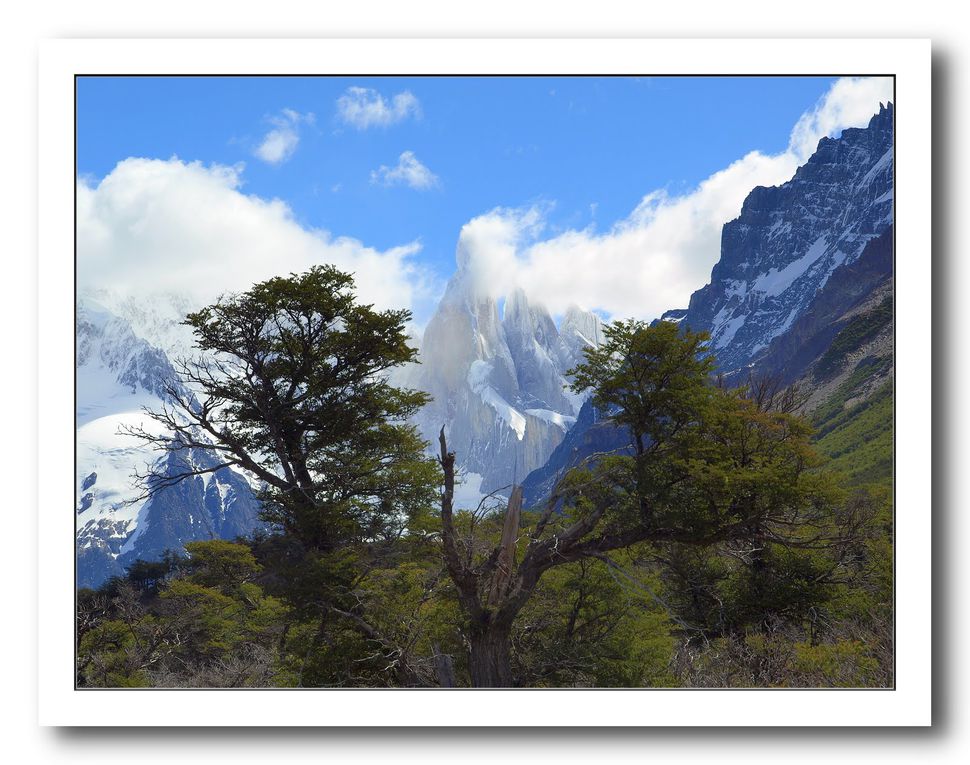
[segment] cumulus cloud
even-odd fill
[[[256,157],[270,164],[281,164],[290,158],[297,148],[300,138],[299,128],[301,124],[312,124],[315,118],[313,113],[301,114],[291,109],[283,109],[280,114],[272,117],[268,120],[274,127],[268,131],[254,151]]]
[[[306,270],[312,265],[329,263],[354,274],[360,299],[381,308],[417,308],[429,301],[433,285],[414,257],[421,247],[414,243],[379,251],[356,240],[301,226],[285,202],[242,193],[242,168],[169,160],[128,158],[96,185],[79,179],[77,186],[77,244],[79,289],[108,287],[132,295],[161,291],[177,292],[199,305],[210,302],[223,293],[243,291],[259,280]]]
[[[420,102],[410,91],[404,91],[387,99],[375,89],[354,86],[348,88],[337,100],[337,116],[343,122],[358,129],[365,129],[376,126],[385,127],[404,120],[409,117],[416,117],[420,115]]]
[[[819,139],[848,127],[865,126],[882,103],[892,99],[892,80],[888,78],[841,78],[794,126],[787,149],[776,156],[753,151],[702,181],[694,190],[677,196],[660,189],[647,194],[629,216],[602,233],[590,227],[543,238],[548,209],[495,209],[468,222],[461,230],[457,251],[458,262],[471,273],[479,289],[500,298],[516,285],[547,305],[553,313],[560,313],[573,303],[601,311],[611,317],[655,318],[669,308],[686,307],[691,293],[705,284],[719,257],[721,226],[739,214],[743,200],[754,186],[773,186],[787,181],[816,148]]]
[[[399,156],[398,163],[393,167],[383,165],[371,172],[371,182],[385,186],[404,185],[420,190],[426,190],[439,185],[439,178],[420,162],[412,151],[405,151]]]

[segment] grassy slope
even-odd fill
[[[834,394],[815,411],[813,421],[817,431],[816,439],[819,451],[832,459],[828,466],[844,472],[852,485],[874,484],[890,487],[892,482],[893,412],[893,390],[891,381],[887,381],[864,400],[848,407],[844,405],[867,383],[887,368],[890,362],[885,358],[877,358],[860,364]]]

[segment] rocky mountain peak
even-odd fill
[[[710,283],[693,294],[687,309],[665,311],[660,320],[682,323],[696,331],[708,331],[721,371],[739,382],[754,364],[758,371],[793,379],[823,353],[850,313],[875,289],[891,289],[893,202],[893,104],[885,104],[865,127],[844,130],[839,137],[821,139],[815,154],[784,185],[754,188],[745,200],[740,215],[723,227],[720,259],[713,269]],[[593,453],[629,448],[629,435],[586,401],[575,424],[544,465],[522,481],[527,506],[542,500],[566,471]],[[559,330],[563,338],[578,321],[566,316]]]
[[[795,173],[790,181],[775,187],[754,187],[743,204],[740,216],[723,227],[720,259],[712,271],[711,282],[692,295],[684,322],[693,329],[709,331],[722,370],[731,371],[750,363],[772,340],[790,327],[835,269],[858,258],[866,244],[891,225],[893,208],[893,107],[889,103],[873,116],[866,128],[849,128],[836,138],[822,138],[815,153]]]
[[[576,305],[571,305],[566,309],[560,328],[560,334],[576,361],[582,360],[582,350],[590,346],[598,347],[603,341],[603,323],[599,316],[591,311],[587,311]]]
[[[581,359],[583,349],[602,340],[602,328],[599,318],[574,306],[567,311],[559,328],[547,307],[533,300],[521,289],[515,289],[505,296],[501,316],[497,299],[477,288],[467,258],[463,260],[459,246],[459,266],[422,338],[420,360],[410,384],[431,394],[433,400],[418,416],[418,425],[425,439],[433,439],[442,425],[446,425],[451,443],[463,468],[476,476],[483,492],[506,486],[544,462],[574,421],[583,400],[568,390],[567,371]]]

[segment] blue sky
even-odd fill
[[[379,252],[416,242],[408,258],[432,294],[454,270],[456,244],[468,222],[502,209],[514,249],[525,258],[523,247],[578,231],[599,243],[619,227],[645,224],[630,217],[648,194],[662,193],[665,204],[692,196],[708,179],[746,157],[779,157],[787,151],[795,162],[805,161],[805,152],[792,151],[794,127],[809,114],[821,114],[838,78],[444,78],[440,77],[332,78],[85,78],[77,82],[77,165],[82,184],[93,190],[127,158],[179,160],[233,168],[235,192],[262,200],[282,199],[299,227],[351,238]],[[811,140],[843,127],[838,106],[831,118],[818,118]],[[680,300],[686,286],[657,298],[649,313],[665,301]],[[695,282],[714,261],[693,268],[683,283]],[[872,87],[841,99],[873,101]],[[613,313],[600,297],[592,296],[589,306]],[[528,210],[540,210],[541,227],[527,220]],[[427,305],[413,305],[420,319]]]

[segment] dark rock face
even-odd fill
[[[589,455],[604,452],[628,452],[632,450],[630,432],[618,427],[588,400],[581,407],[576,423],[567,433],[563,440],[552,453],[545,465],[529,474],[522,484],[524,506],[529,507],[535,506],[548,496],[559,479]]]
[[[815,153],[790,181],[774,188],[757,187],[746,197],[740,216],[723,227],[720,259],[712,271],[711,282],[692,295],[684,323],[693,329],[709,331],[721,371],[731,372],[750,363],[752,358],[793,325],[838,267],[856,262],[868,242],[882,234],[893,221],[893,106],[882,107],[865,129],[846,129],[838,139],[822,138]]]
[[[180,551],[186,542],[216,538],[231,539],[251,533],[259,524],[259,507],[244,479],[233,471],[224,468],[217,471],[205,480],[200,476],[194,476],[166,489],[148,501],[140,514],[139,525],[144,530],[136,534],[123,551],[119,561],[126,566],[138,558],[149,560],[157,559],[168,549]],[[217,464],[212,456],[194,449],[191,457],[196,467],[210,467]],[[177,457],[169,456],[170,472],[178,471]]]
[[[130,534],[126,522],[113,522],[103,515],[89,522],[77,533],[77,570],[79,586],[97,587],[110,576],[122,573],[124,568],[139,559],[156,560],[169,550],[181,553],[186,542],[216,538],[231,539],[252,533],[259,525],[259,505],[246,481],[237,473],[223,467],[204,479],[200,476],[191,477],[161,491],[143,504],[138,513],[138,524]],[[216,465],[213,456],[199,450],[193,450],[188,457],[198,469]],[[184,468],[178,457],[170,454],[167,459],[169,472],[173,474]]]
[[[789,384],[801,377],[812,362],[824,353],[840,330],[845,326],[844,314],[862,302],[882,284],[893,278],[893,228],[891,224],[881,235],[868,243],[859,259],[836,269],[825,285],[817,294],[808,308],[785,333],[773,339],[768,348],[754,360],[754,374],[777,377],[782,384]]]
[[[104,530],[104,534],[96,538],[91,538],[91,544],[84,546],[78,545],[76,552],[76,582],[78,588],[90,588],[94,589],[100,586],[110,577],[122,575],[125,571],[116,558],[118,544],[112,543],[108,528]]]

